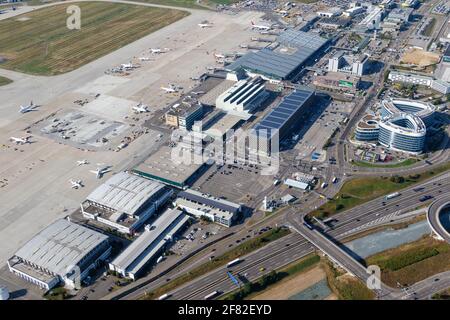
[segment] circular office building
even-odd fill
[[[406,113],[401,113],[397,114],[394,114],[383,119],[379,124],[380,128],[378,140],[380,144],[393,150],[417,154],[423,152],[426,133],[426,128],[424,123],[421,118],[415,115]]]
[[[367,114],[359,121],[356,127],[355,134],[355,139],[359,141],[371,141],[378,140],[379,132],[379,118],[369,114]]]
[[[380,103],[382,104],[381,115],[382,118],[394,115],[395,114],[403,113],[412,114],[420,118],[425,124],[427,126],[431,125],[433,121],[434,115],[436,108],[433,104],[420,101],[411,100],[403,99],[391,99],[389,100],[384,100]]]

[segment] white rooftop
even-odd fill
[[[77,224],[68,221],[64,219],[60,219],[47,227],[29,241],[20,249],[16,252],[16,256],[33,264],[48,270],[56,274],[63,276],[70,272],[73,266],[77,265],[89,252],[109,237]]]
[[[162,184],[125,172],[120,172],[109,179],[90,194],[87,198],[87,200],[100,204],[120,212],[132,215],[138,211],[139,209],[147,200],[164,187]]]

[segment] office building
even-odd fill
[[[174,203],[179,208],[199,218],[204,217],[215,223],[228,227],[232,225],[236,218],[238,213],[242,211],[242,206],[227,200],[215,197],[205,193],[190,189],[188,189],[179,193],[177,198]]]
[[[343,51],[338,51],[334,56],[329,59],[328,66],[328,71],[332,72],[336,72],[349,73],[354,75],[361,76],[365,74],[367,70],[368,66],[368,56],[364,54],[358,55],[359,56],[353,55],[348,55]]]

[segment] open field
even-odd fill
[[[326,273],[329,286],[339,299],[346,300],[373,300],[375,296],[374,292],[367,288],[368,287],[359,280],[359,279],[342,272],[342,271],[335,268],[331,262],[327,260],[322,263],[322,265]]]
[[[427,66],[439,62],[439,55],[438,55],[434,53],[418,49],[412,49],[404,54],[401,60],[402,63],[418,65],[419,66]]]
[[[376,254],[365,259],[366,265],[370,265],[374,264],[379,265],[382,271],[382,281],[391,286],[396,286],[398,282],[403,285],[410,285],[438,273],[450,270],[450,245],[444,242],[436,240],[430,236],[426,236],[419,240]]]
[[[0,54],[6,61],[0,64],[2,68],[10,69],[26,73],[42,75],[50,75],[59,74],[74,70],[83,65],[120,48],[144,36],[168,25],[186,16],[187,12],[176,10],[135,6],[131,5],[97,2],[84,2],[80,3],[71,3],[77,5],[82,9],[81,30],[69,30],[66,26],[66,9],[68,5],[59,5],[47,7],[12,18],[0,21],[0,40],[2,47]]]
[[[268,287],[265,291],[261,292],[250,298],[252,300],[286,300],[290,297],[297,293],[302,291],[313,285],[319,281],[325,278],[325,273],[319,266],[311,267],[305,268],[295,273],[290,274],[288,277],[273,285]]]
[[[6,85],[12,82],[12,80],[8,79],[9,78],[1,77],[0,75],[0,86]]]
[[[329,201],[317,209],[310,213],[310,215],[318,216],[323,218],[351,208],[369,201],[381,196],[406,188],[430,178],[449,169],[450,167],[450,163],[446,164],[429,171],[419,173],[413,176],[396,177],[404,181],[394,181],[387,177],[356,178],[349,181],[345,182],[341,189],[332,200]]]

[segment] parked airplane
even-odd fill
[[[170,85],[170,87],[161,87],[161,89],[165,91],[167,93],[173,93],[178,92],[178,88],[174,87],[176,86]]]
[[[213,27],[213,25],[208,23],[199,23],[198,26],[202,28],[209,28]]]
[[[151,48],[150,50],[152,54],[158,54],[165,53],[171,49],[168,48],[163,48],[165,49],[157,48]]]
[[[12,141],[16,143],[16,144],[20,144],[22,145],[28,143],[32,143],[28,140],[32,137],[29,136],[28,137],[24,137],[18,138],[14,137],[10,137],[10,141]]]
[[[39,106],[36,105],[31,101],[29,105],[23,106],[21,104],[19,112],[22,113],[26,113],[32,111]]]
[[[90,170],[90,172],[96,174],[96,178],[98,179],[102,178],[103,175],[108,172],[111,171],[110,166],[106,166],[104,167],[98,167],[97,170]]]
[[[268,31],[269,30],[273,27],[269,26],[263,25],[257,25],[252,21],[251,20],[252,27],[253,29],[264,30]]]
[[[138,105],[133,107],[132,109],[137,113],[144,113],[149,112],[148,107],[148,106],[141,103],[141,101]]]
[[[76,189],[78,189],[84,187],[83,182],[82,184],[82,180],[76,180],[70,179],[69,181],[71,184],[71,188]]]
[[[77,161],[77,166],[86,165],[84,164],[89,164],[88,160],[84,159],[82,160]]]
[[[125,70],[129,70],[135,68],[136,68],[136,66],[132,64],[132,62],[124,64],[121,64],[121,68]]]

